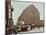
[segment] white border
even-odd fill
[[[0,35],[5,35],[5,0],[0,0]],[[24,35],[45,35],[46,33],[46,15],[45,18],[45,33],[37,33],[27,34],[23,34]],[[44,2],[45,4],[45,10],[46,8],[46,0],[18,0],[21,1],[28,1],[39,2]],[[45,16],[46,14],[46,9],[45,11]],[[22,34],[21,34],[21,35],[22,35]]]
[[[4,0],[0,0],[0,35],[5,35],[5,1]]]

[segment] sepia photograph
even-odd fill
[[[45,15],[45,6],[44,2],[38,2],[26,1],[22,1],[10,0],[5,0],[5,34],[8,35],[23,34],[27,34],[31,33],[29,34],[34,33],[43,33],[44,31],[44,22],[45,18],[44,20],[45,16],[44,13]]]

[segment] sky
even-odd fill
[[[11,1],[11,5],[12,5],[14,9],[12,13],[12,15],[13,21],[15,26],[19,17],[22,13],[24,9],[27,9],[25,8],[32,4],[37,8],[40,13],[40,20],[44,20],[44,3],[40,2],[35,3],[37,2],[23,2],[17,1],[19,2]]]

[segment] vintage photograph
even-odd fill
[[[37,2],[25,1],[21,1],[9,0],[5,0],[5,31],[6,35],[10,35],[19,34],[27,34],[31,33],[29,34],[34,33],[43,33],[44,31],[44,19],[45,15],[44,17],[45,11],[45,6],[44,2]]]

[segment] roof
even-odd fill
[[[24,10],[23,11],[19,18],[17,19],[19,20],[23,20],[27,22],[31,23],[36,20],[36,22],[39,18],[39,12],[37,8],[36,8],[33,4],[29,6]]]

